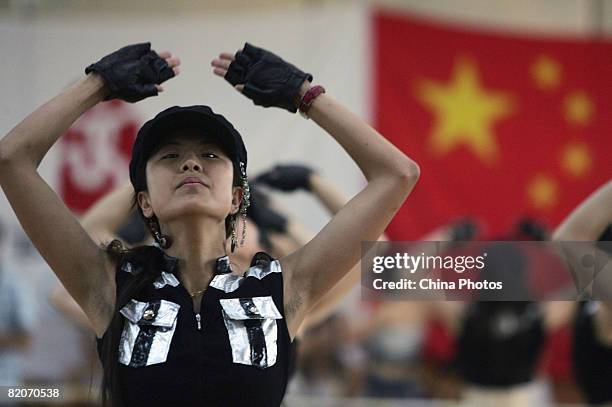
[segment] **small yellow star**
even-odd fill
[[[495,139],[493,129],[495,122],[509,115],[512,110],[511,98],[504,93],[485,89],[481,85],[476,64],[471,60],[462,58],[456,62],[450,83],[440,83],[425,79],[418,83],[417,90],[417,98],[435,114],[434,127],[429,142],[432,149],[436,154],[445,154],[462,144],[466,146],[484,162],[489,164],[497,159],[499,149]]]
[[[526,192],[532,206],[538,209],[547,209],[555,205],[558,199],[558,186],[554,179],[547,175],[543,174],[537,174],[528,183]]]
[[[584,126],[589,124],[592,118],[595,109],[592,101],[584,91],[574,91],[566,96],[564,103],[564,114],[565,118],[569,123]]]
[[[561,159],[561,166],[571,177],[578,178],[585,176],[592,167],[592,159],[588,145],[582,142],[570,142],[563,148]]]
[[[559,86],[561,79],[561,66],[557,61],[546,55],[540,55],[534,62],[531,67],[531,75],[537,87],[543,90],[548,90],[553,89]]]

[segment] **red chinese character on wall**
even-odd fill
[[[116,100],[102,103],[87,111],[68,131],[60,140],[60,168],[59,187],[60,195],[69,208],[78,213],[83,212],[98,199],[109,191],[128,179],[128,167],[131,154],[131,147],[141,123],[140,116],[135,108],[130,104]]]

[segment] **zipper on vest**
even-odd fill
[[[201,330],[201,317],[199,313],[196,314],[197,328],[199,330]]]

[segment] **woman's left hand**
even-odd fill
[[[213,72],[217,75],[223,77],[237,89],[254,102],[254,104],[266,107],[278,107],[289,111],[293,113],[297,112],[297,108],[300,94],[305,82],[312,82],[312,75],[305,73],[276,55],[264,49],[246,43],[243,49],[238,51],[235,55],[228,53],[221,53],[218,58],[213,60],[211,64],[214,68]]]

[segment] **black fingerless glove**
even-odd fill
[[[244,84],[243,94],[252,100],[254,104],[266,107],[278,107],[289,111],[293,113],[297,113],[297,105],[296,101],[302,84],[307,80],[311,82],[313,78],[311,74],[304,73],[293,65],[285,61],[276,55],[264,49],[245,43],[243,50],[236,53],[235,60],[231,63],[225,76],[226,80],[233,85]]]
[[[136,102],[150,96],[156,96],[158,92],[155,86],[173,77],[175,72],[169,67],[166,61],[150,49],[150,42],[137,44],[128,45],[108,55],[85,69],[85,73],[95,72],[101,76],[110,92],[105,100],[118,98],[131,103]]]
[[[268,197],[260,191],[258,191],[254,188],[251,188],[250,206],[247,211],[247,216],[252,219],[255,224],[261,229],[282,233],[286,233],[287,227],[287,218],[281,214],[270,208]]]
[[[260,182],[274,188],[284,191],[294,191],[299,189],[310,190],[310,176],[313,172],[313,170],[307,166],[297,165],[277,165],[270,170],[261,174],[255,178],[255,182]]]

